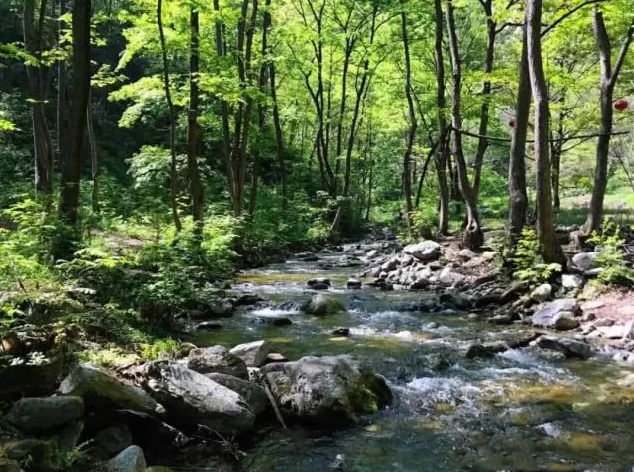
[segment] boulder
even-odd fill
[[[269,346],[267,342],[263,340],[256,341],[237,345],[228,352],[233,355],[238,357],[244,361],[247,367],[259,367],[265,364],[267,356],[269,352]]]
[[[192,370],[202,374],[206,374],[216,372],[223,373],[247,380],[248,378],[248,372],[246,362],[222,346],[217,345],[212,347],[195,349],[190,352],[187,363],[187,367]]]
[[[441,254],[441,248],[440,244],[430,240],[418,243],[409,245],[404,248],[403,251],[405,254],[409,254],[415,257],[419,260],[424,262],[429,261],[435,260],[439,258]]]
[[[502,342],[498,343],[489,343],[485,344],[475,343],[470,345],[466,351],[465,356],[467,359],[484,358],[490,358],[494,357],[497,353],[505,351],[509,349],[508,345]]]
[[[580,289],[584,286],[585,282],[583,278],[576,274],[562,274],[562,287],[569,290]]]
[[[346,285],[347,289],[355,290],[360,289],[361,289],[362,285],[362,281],[356,278],[350,278],[349,280],[348,278]]]
[[[534,302],[538,303],[542,303],[546,301],[551,297],[553,290],[552,286],[548,282],[537,287],[531,292],[530,297]]]
[[[112,457],[118,454],[133,444],[133,439],[129,429],[125,424],[114,426],[98,432],[94,439],[94,444],[104,452],[108,457]]]
[[[202,425],[220,433],[240,433],[251,429],[255,420],[255,415],[243,398],[237,393],[225,387],[202,374],[179,364],[163,362],[155,362],[149,365],[147,387],[151,394],[165,405],[169,416],[174,423],[190,425]]]
[[[588,271],[597,268],[597,263],[596,261],[599,256],[599,252],[581,252],[576,254],[572,258],[572,262],[574,267],[582,271]]]
[[[268,406],[269,401],[266,393],[262,387],[258,384],[240,379],[226,374],[218,373],[209,373],[206,377],[231,390],[239,394],[249,406],[256,416],[264,413]]]
[[[122,451],[114,458],[107,462],[106,467],[107,472],[146,472],[147,466],[145,458],[142,449],[136,445],[132,445]]]
[[[341,302],[337,299],[332,297],[328,297],[323,295],[316,295],[311,301],[307,309],[307,313],[317,316],[322,316],[336,314],[340,312],[345,311],[345,308]]]
[[[466,279],[464,275],[457,272],[448,267],[445,267],[438,276],[438,281],[442,284],[449,286],[458,286],[463,284]]]
[[[7,420],[21,431],[25,433],[40,433],[66,424],[76,420],[82,417],[84,413],[84,402],[81,397],[73,396],[58,396],[56,397],[23,398],[14,404],[6,417]]]
[[[3,444],[1,452],[6,457],[4,458],[22,463],[28,462],[30,471],[45,471],[53,469],[53,460],[54,452],[52,442],[36,439],[22,439]]]
[[[331,334],[335,336],[347,337],[351,335],[350,330],[349,328],[337,328],[332,331]]]
[[[543,349],[547,349],[559,351],[569,358],[587,359],[593,355],[593,347],[589,344],[578,340],[567,338],[560,338],[549,336],[541,336],[536,342],[537,346]]]
[[[22,471],[20,463],[14,460],[4,458],[0,458],[0,472],[20,472]]]
[[[262,368],[262,372],[283,415],[293,421],[329,426],[352,424],[357,422],[361,413],[373,413],[392,402],[392,394],[384,378],[374,373],[348,356],[305,357],[295,362],[268,364]]]
[[[555,328],[560,318],[565,317],[576,316],[579,311],[579,305],[575,299],[560,299],[541,305],[531,318],[531,323],[535,326],[547,328]],[[559,322],[562,327],[566,322]]]
[[[279,353],[269,353],[266,360],[266,364],[273,363],[283,362],[287,362],[288,360],[283,354]]]
[[[310,288],[318,290],[322,290],[327,289],[332,285],[330,279],[326,278],[315,278],[308,280],[307,285]]]
[[[464,295],[460,293],[456,292],[446,292],[441,294],[439,298],[440,303],[456,309],[470,309],[472,305],[471,299]]]
[[[106,370],[92,364],[85,363],[78,366],[64,379],[58,390],[61,395],[81,396],[87,405],[98,407],[109,407],[114,406],[159,415],[165,412],[164,408],[149,395],[138,387],[125,383]]]
[[[257,324],[279,327],[288,326],[294,324],[288,317],[281,315],[262,315],[254,317],[251,321],[252,323]]]
[[[579,321],[574,317],[574,313],[570,312],[561,312],[555,317],[554,324],[554,329],[561,331],[567,331],[575,329],[579,327],[580,325]]]

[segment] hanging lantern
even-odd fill
[[[511,118],[513,119],[510,119],[508,123],[511,128],[514,128],[516,123],[515,124],[515,119]]]
[[[629,104],[628,100],[624,99],[618,99],[620,100],[616,100],[613,104],[614,108],[619,111],[623,111],[629,108],[630,104]]]

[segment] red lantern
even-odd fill
[[[615,101],[613,105],[615,109],[619,111],[623,111],[629,108],[629,104],[628,100],[624,99],[620,99]]]
[[[514,128],[516,123],[515,124],[515,119],[510,119],[508,123],[511,128]]]

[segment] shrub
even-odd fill
[[[531,228],[524,228],[515,251],[509,258],[510,261],[515,269],[513,277],[519,280],[527,282],[531,285],[537,285],[551,279],[556,274],[561,273],[562,269],[561,265],[556,263],[545,263],[542,258],[539,241],[535,230]]]
[[[606,285],[627,286],[634,285],[634,271],[623,264],[623,246],[625,242],[619,235],[621,229],[613,222],[608,219],[605,223],[601,232],[594,232],[588,241],[592,243],[597,247],[598,255],[595,261],[598,267],[603,269],[597,277],[598,281]]]

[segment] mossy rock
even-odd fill
[[[319,294],[313,297],[307,308],[307,313],[317,316],[333,315],[342,312],[346,310],[342,302],[335,298]]]

